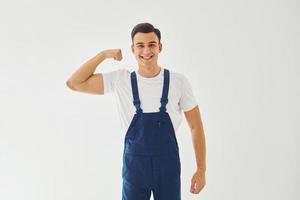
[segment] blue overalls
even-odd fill
[[[131,84],[134,101],[132,102],[136,108],[136,112],[133,117],[125,136],[123,157],[122,176],[123,180],[122,195],[122,200],[149,200],[152,192],[155,200],[181,200],[181,165],[179,155],[179,149],[173,125],[169,115],[166,111],[166,106],[168,102],[169,80],[169,70],[164,69],[164,78],[162,96],[160,102],[161,102],[161,106],[158,112],[144,113],[140,106],[140,101],[138,91],[136,72],[131,72]]]

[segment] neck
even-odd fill
[[[146,78],[149,78],[157,76],[160,72],[161,68],[159,65],[153,65],[155,66],[143,67],[139,66],[138,73],[140,75]]]

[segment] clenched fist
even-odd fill
[[[113,59],[118,61],[122,60],[122,54],[121,49],[107,49],[109,50],[104,50],[103,52],[106,58],[113,58]]]

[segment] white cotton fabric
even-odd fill
[[[133,103],[133,97],[132,93],[130,75],[131,71],[124,68],[108,72],[103,74],[104,94],[113,93],[116,95],[118,110],[123,130],[127,130],[134,115],[136,110]],[[175,132],[177,131],[181,123],[183,114],[182,111],[188,111],[197,106],[197,102],[193,94],[191,85],[185,76],[182,74],[174,72],[169,69],[170,73],[169,91],[168,98],[168,103],[166,107],[171,119]],[[162,94],[163,84],[163,78],[164,68],[161,67],[160,73],[154,77],[146,78],[142,76],[136,70],[138,89],[139,95],[143,112],[159,112],[160,100]]]

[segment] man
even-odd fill
[[[138,63],[138,71],[130,72],[124,68],[107,73],[94,73],[97,66],[105,59],[112,58],[118,61],[122,60],[122,54],[120,49],[110,49],[102,51],[82,65],[69,79],[66,83],[69,88],[76,91],[101,95],[114,91],[117,95],[120,114],[123,125],[127,130],[125,135],[124,146],[122,175],[123,179],[122,200],[149,200],[152,190],[154,199],[165,200],[181,200],[180,184],[181,168],[179,153],[179,149],[175,133],[178,128],[181,121],[181,115],[183,111],[191,131],[197,169],[191,180],[190,192],[196,194],[200,192],[205,184],[205,173],[206,169],[205,156],[205,138],[198,105],[193,95],[191,87],[187,79],[182,74],[176,73],[157,64],[158,56],[162,49],[161,34],[159,30],[155,28],[149,23],[140,23],[135,26],[131,33],[132,44],[131,49]]]

